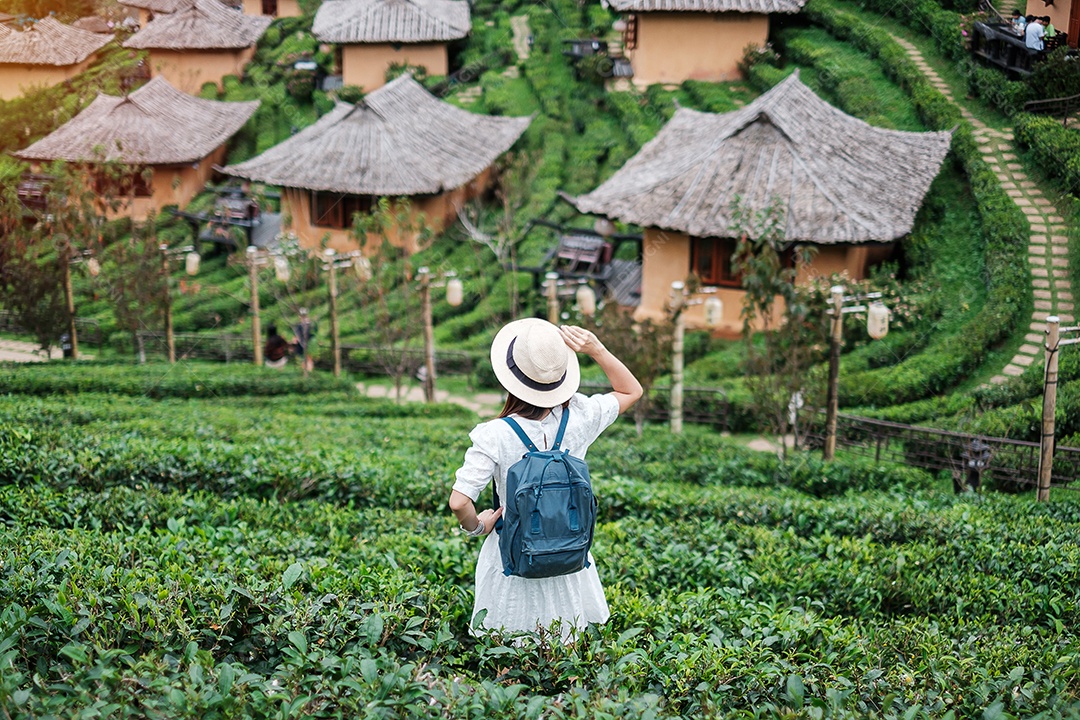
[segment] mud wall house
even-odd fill
[[[101,208],[107,217],[126,216],[141,220],[169,205],[184,206],[205,187],[216,165],[224,161],[226,143],[247,121],[258,107],[259,102],[221,102],[197,98],[173,88],[164,78],[158,76],[130,95],[121,97],[101,94],[87,108],[49,135],[14,155],[36,164],[57,161],[93,166],[105,163],[122,163],[131,170],[126,177],[118,179],[102,173],[94,176],[95,191],[104,196],[117,195],[128,200],[120,210]]]
[[[762,46],[769,40],[769,15],[798,13],[807,0],[604,0],[609,7],[623,15],[626,26],[623,36],[624,54],[631,61],[636,85],[680,83],[688,79],[719,82],[741,79],[741,74],[737,66],[747,45]]]
[[[225,75],[242,75],[244,68],[254,55],[257,42],[272,21],[269,17],[252,17],[225,6],[217,0],[194,0],[190,5],[171,13],[158,15],[124,43],[124,47],[148,51],[151,76],[164,76],[174,87],[189,93],[197,94],[205,83],[214,82],[220,89]]]
[[[19,31],[0,24],[0,99],[6,100],[22,96],[26,92],[36,88],[54,86],[80,74],[95,60],[98,52],[112,40],[112,36],[85,31],[60,23],[49,16],[38,21],[28,29]]]
[[[864,279],[870,266],[891,256],[895,243],[910,232],[918,210],[950,147],[951,132],[905,132],[874,127],[837,109],[820,99],[793,74],[750,104],[732,113],[712,114],[680,108],[662,130],[608,180],[591,193],[573,199],[578,209],[644,227],[640,317],[663,317],[672,282],[696,274],[704,284],[718,287],[723,306],[722,331],[739,330],[743,294],[740,278],[732,271],[732,255],[737,244],[736,206],[750,217],[774,209],[780,212],[783,249],[798,244],[811,244],[817,252],[808,266],[799,267],[799,279],[845,271],[854,279]],[[688,310],[688,322],[703,325],[701,305]]]
[[[445,75],[449,72],[448,42],[466,37],[470,30],[470,12],[467,0],[329,0],[321,5],[314,18],[313,31],[319,41],[337,45],[343,84],[359,86],[369,92],[384,85],[387,68],[395,64],[404,64],[424,67],[429,75]]]
[[[282,188],[283,227],[296,233],[303,247],[318,248],[325,245],[340,251],[356,250],[360,245],[350,232],[355,212],[367,212],[382,198],[408,197],[413,214],[423,214],[426,225],[437,232],[453,220],[462,204],[484,192],[490,181],[492,163],[514,144],[532,120],[526,117],[492,117],[474,114],[438,100],[407,74],[371,93],[358,105],[339,102],[334,109],[311,126],[248,161],[224,168],[226,174]],[[388,234],[392,243],[412,252],[418,249],[416,234],[406,228],[391,228]]]

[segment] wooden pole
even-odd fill
[[[435,402],[435,355],[431,298],[430,275],[428,268],[422,267],[418,272],[421,290],[422,315],[425,365],[424,390],[425,400],[430,403]]]
[[[1040,459],[1038,472],[1037,501],[1042,502],[1049,501],[1055,440],[1055,422],[1056,396],[1058,380],[1058,354],[1060,335],[1060,319],[1056,316],[1049,316],[1047,320],[1047,334],[1044,377],[1042,428],[1040,443]]]
[[[71,360],[78,360],[78,347],[75,317],[75,309],[70,264],[70,260],[66,252],[60,261],[61,263],[66,306],[68,317],[68,328],[69,340],[71,347]]]
[[[840,350],[842,341],[843,293],[843,288],[834,285],[831,292],[831,303],[834,315],[832,319],[826,413],[826,434],[823,452],[823,458],[828,461],[834,459],[836,444],[836,431],[838,407],[838,383]]]
[[[256,247],[250,245],[247,250],[247,261],[249,273],[249,280],[251,297],[250,304],[252,319],[253,365],[258,366],[263,366],[263,348],[261,332],[260,304],[258,282],[258,269],[259,265]]]
[[[160,248],[162,252],[163,290],[163,298],[164,320],[167,350],[168,362],[173,364],[176,360],[171,303],[172,298],[170,284],[170,269],[168,249],[168,245],[162,244]]]
[[[558,285],[558,273],[550,272],[545,275],[547,282],[548,320],[553,324],[558,325],[560,320],[559,316]]]
[[[672,376],[670,398],[670,429],[673,434],[680,434],[683,430],[683,384],[685,323],[682,309],[680,306],[674,320],[672,370]]]
[[[328,266],[329,307],[331,331],[331,341],[333,361],[333,373],[335,377],[340,377],[342,364],[337,305],[338,290],[337,286],[335,253],[333,249],[329,248],[325,251],[327,258]]]

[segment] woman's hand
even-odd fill
[[[575,352],[581,352],[593,357],[606,349],[593,332],[580,327],[563,325],[558,328],[566,345]]]
[[[501,506],[498,510],[491,509],[487,509],[479,513],[477,517],[479,522],[483,523],[485,529],[483,535],[489,535],[494,528],[496,521],[503,516],[503,509]]]

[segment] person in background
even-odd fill
[[[293,348],[301,357],[302,367],[305,373],[310,373],[313,369],[313,358],[309,353],[310,344],[317,331],[317,324],[312,321],[306,308],[299,308],[300,321],[293,326],[294,337]]]
[[[1043,51],[1045,46],[1044,38],[1045,31],[1041,23],[1041,18],[1037,18],[1033,16],[1029,16],[1029,21],[1025,30],[1025,45],[1029,50]]]
[[[1014,9],[1012,13],[1012,21],[1011,21],[1014,31],[1021,35],[1024,35],[1026,28],[1027,20],[1018,9]]]
[[[268,326],[268,335],[264,350],[264,362],[267,367],[278,369],[284,367],[287,362],[290,346],[288,342],[278,333],[275,325],[272,324]]]
[[[1046,38],[1052,38],[1056,36],[1057,32],[1053,25],[1049,16],[1043,16],[1041,20],[1044,27],[1045,35]]]

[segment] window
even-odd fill
[[[262,0],[262,6],[261,10],[263,15],[274,16],[276,17],[278,12],[278,5],[277,0]]]
[[[741,279],[732,271],[732,257],[736,248],[736,240],[728,238],[691,238],[691,271],[696,274],[705,285],[736,287],[741,286]]]
[[[353,216],[358,213],[370,213],[374,204],[374,198],[370,196],[364,196],[334,193],[318,192],[312,192],[312,218],[314,226],[338,229],[346,229],[352,226]]]
[[[94,193],[106,199],[120,199],[131,197],[147,198],[153,195],[150,181],[151,173],[143,169],[137,169],[129,173],[118,174],[114,171],[100,171],[93,174]]]

